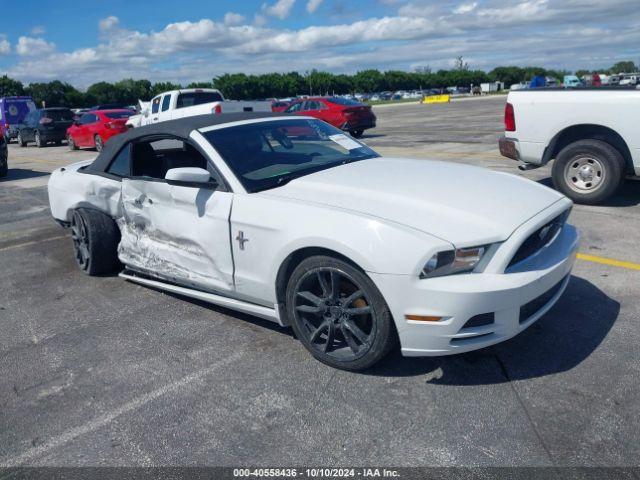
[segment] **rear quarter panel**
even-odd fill
[[[608,127],[622,136],[630,150],[636,169],[640,168],[640,130],[636,127],[640,121],[640,91],[585,90],[583,91],[517,91],[509,93],[507,101],[514,106],[516,125],[516,132],[505,132],[506,136],[517,139],[520,143],[530,144],[530,151],[543,152],[545,148],[558,133],[571,126],[587,124]],[[539,163],[541,159],[530,158],[523,160]]]
[[[69,222],[74,209],[83,207],[97,209],[115,218],[121,216],[121,182],[94,174],[80,173],[78,169],[91,163],[94,160],[89,160],[58,169],[52,173],[48,183],[48,191],[51,213],[54,218],[63,222]]]

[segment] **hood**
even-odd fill
[[[352,163],[314,173],[294,180],[283,186],[262,193],[265,194],[314,203],[361,213],[402,224],[440,238],[460,247],[486,244],[505,240],[523,223],[562,198],[561,194],[532,181],[513,175],[473,166],[436,161],[382,157]]]

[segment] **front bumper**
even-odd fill
[[[501,245],[483,272],[447,276],[421,280],[415,275],[403,275],[369,274],[382,293],[390,308],[398,330],[403,356],[434,356],[460,353],[478,349],[504,341],[516,335],[531,325],[549,310],[562,294],[568,283],[578,248],[578,233],[572,225],[565,224],[552,242],[545,247],[529,261],[525,261],[513,267],[506,268],[507,259],[517,250],[523,238],[540,227],[541,222],[548,221],[549,215],[538,215],[523,225],[506,241]],[[443,317],[439,322],[406,320],[405,315]],[[549,213],[556,216],[558,208]]]

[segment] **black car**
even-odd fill
[[[5,177],[8,172],[8,152],[7,143],[4,136],[0,130],[0,178]]]
[[[30,112],[25,118],[23,123],[18,126],[18,132],[17,139],[18,143],[21,147],[25,147],[29,142],[35,142],[37,147],[44,147],[47,143],[52,142],[59,144],[66,138],[66,131],[73,124],[74,114],[69,108],[45,108]]]

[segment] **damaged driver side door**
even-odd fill
[[[137,142],[131,146],[131,176],[122,179],[122,199],[123,215],[120,222],[122,237],[118,250],[120,259],[128,268],[184,286],[225,293],[233,289],[233,265],[230,246],[229,219],[233,195],[223,189],[215,178],[211,177],[206,181],[192,182],[172,181],[164,178],[170,169],[187,167],[207,169],[207,161],[197,150],[181,140],[165,139],[146,142]]]

